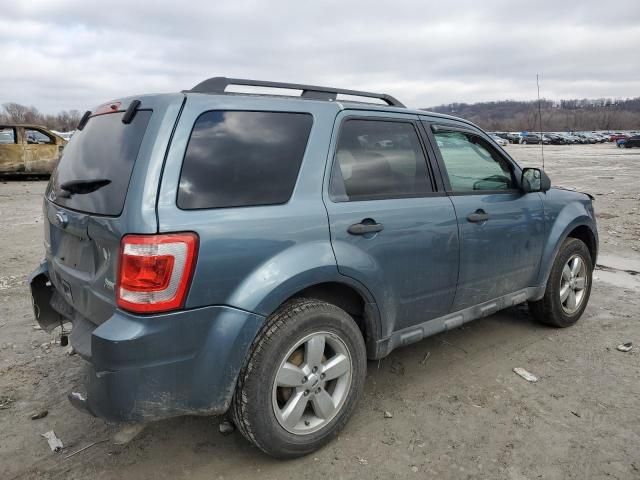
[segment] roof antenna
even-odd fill
[[[542,170],[544,171],[545,167],[544,150],[544,144],[542,128],[541,106],[540,95],[539,74],[536,74],[537,92],[538,101],[539,119],[539,126],[540,140],[542,159]]]

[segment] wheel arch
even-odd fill
[[[227,300],[228,305],[267,317],[272,314],[282,305],[289,300],[306,296],[329,302],[342,308],[354,317],[364,336],[368,351],[381,337],[382,328],[380,311],[372,293],[366,286],[357,280],[342,274],[338,270],[332,248],[329,242],[311,242],[306,244],[297,245],[283,251],[266,261],[252,272]]]
[[[346,311],[355,321],[363,336],[367,349],[367,354],[371,359],[375,354],[375,347],[380,337],[381,328],[379,311],[376,303],[368,290],[351,279],[345,277],[311,284],[298,290],[287,297],[281,304],[299,298],[311,298],[332,304]]]
[[[300,290],[289,297],[286,301],[297,298],[312,298],[330,303],[346,311],[349,315],[353,317],[363,335],[368,350],[380,337],[380,328],[379,315],[377,306],[368,293],[351,282],[341,279],[338,281],[329,281],[314,284]]]
[[[594,222],[590,216],[584,215],[578,215],[573,221],[568,223],[563,229],[557,220],[551,231],[544,250],[538,282],[540,286],[546,285],[548,279],[556,257],[564,241],[568,238],[577,238],[585,243],[590,253],[593,266],[595,266],[598,249],[597,231]]]
[[[592,264],[594,267],[597,259],[597,241],[595,236],[593,232],[590,227],[585,224],[577,226],[572,230],[568,233],[566,238],[575,238],[581,240],[587,247],[591,256]]]

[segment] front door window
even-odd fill
[[[438,147],[445,165],[452,192],[465,192],[503,190],[511,190],[516,188],[512,170],[504,158],[490,146],[488,142],[478,135],[460,131],[444,131],[434,133]]]

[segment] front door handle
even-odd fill
[[[363,235],[371,233],[376,233],[381,231],[385,228],[382,224],[376,223],[360,223],[349,226],[347,232],[353,235]]]
[[[487,221],[489,218],[489,214],[488,214],[482,209],[477,209],[475,212],[468,215],[467,218],[468,221],[474,223],[478,223]]]

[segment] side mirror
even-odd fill
[[[547,192],[551,187],[551,183],[550,179],[543,170],[536,168],[523,168],[520,185],[522,190],[527,193],[534,192]]]

